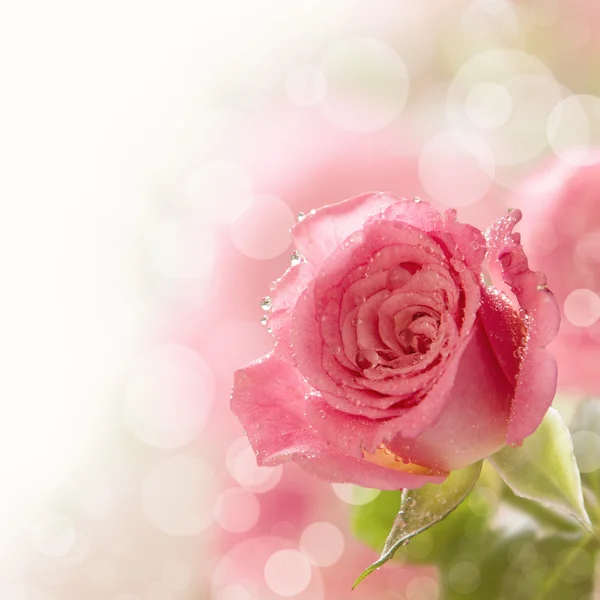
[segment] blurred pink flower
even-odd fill
[[[529,251],[532,266],[547,274],[549,286],[556,295],[563,317],[559,334],[550,347],[557,358],[559,369],[559,388],[570,388],[589,394],[600,394],[600,379],[597,374],[600,363],[600,149],[583,156],[579,154],[583,166],[574,166],[559,160],[553,160],[527,179],[513,198],[513,202],[524,209],[523,236]]]

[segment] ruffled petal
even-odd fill
[[[524,344],[520,349],[521,361],[516,380],[516,387],[507,436],[507,444],[519,444],[537,429],[553,399],[556,390],[557,372],[555,360],[545,347],[557,334],[560,323],[560,311],[554,296],[546,287],[546,277],[541,273],[529,270],[528,262],[520,242],[520,235],[511,231],[521,218],[521,211],[514,210],[486,231],[486,238],[488,246],[485,263],[497,288],[503,286],[518,304],[519,316],[525,329]]]

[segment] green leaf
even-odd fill
[[[580,475],[576,462],[570,433],[557,411],[550,407],[543,421],[534,434],[525,439],[521,447],[505,447],[489,459],[505,482],[518,496],[538,502],[547,507],[568,513],[580,521],[589,531],[593,532],[593,527],[584,505]]]
[[[441,597],[450,600],[506,599],[515,600],[591,600],[594,582],[594,567],[597,550],[597,541],[589,535],[540,537],[539,531],[531,530],[508,536],[504,536],[488,530],[475,547],[458,552],[440,567]]]
[[[516,495],[509,486],[504,485],[501,494],[501,499],[503,504],[511,506],[520,512],[532,518],[543,531],[554,534],[558,533],[569,534],[573,534],[581,530],[580,522],[570,514],[548,507],[537,502]]]
[[[600,496],[600,463],[600,399],[592,398],[579,404],[572,419],[570,427],[573,439],[574,451],[581,474],[582,482],[591,488],[596,497]]]
[[[412,490],[407,489],[402,492],[401,497],[400,508],[384,546],[380,558],[362,573],[354,583],[353,589],[368,575],[391,559],[400,546],[405,545],[410,539],[443,519],[461,503],[472,489],[480,474],[482,464],[480,462],[464,469],[452,472],[442,484],[428,484],[418,489]]]

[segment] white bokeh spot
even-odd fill
[[[444,205],[454,207],[470,205],[482,199],[494,183],[495,167],[493,154],[485,142],[477,136],[453,130],[446,130],[429,141],[423,149],[419,158],[419,174],[422,185],[432,199]]]
[[[257,464],[255,452],[245,436],[234,441],[228,449],[226,455],[226,463],[227,469],[230,474],[242,488],[246,488],[256,493],[264,493],[274,488],[279,482],[281,478],[283,470],[282,464],[275,467],[262,467]]]
[[[327,118],[340,128],[344,130],[359,132],[371,132],[379,130],[389,125],[402,113],[407,99],[410,81],[408,72],[402,59],[392,47],[381,40],[372,38],[351,38],[341,42],[324,55],[319,67],[325,76],[327,84],[326,96],[320,106]]]
[[[379,496],[380,490],[369,488],[365,488],[347,483],[332,483],[331,486],[336,496],[345,503],[356,506],[367,504]]]
[[[126,421],[133,433],[142,441],[152,446],[163,448],[174,448],[193,441],[205,426],[214,396],[214,380],[211,369],[204,359],[190,348],[174,344],[165,344],[147,350],[131,367],[125,392],[125,413]]]
[[[275,196],[263,194],[253,196],[253,203],[230,224],[230,235],[234,246],[243,254],[253,259],[264,260],[275,258],[287,250],[291,243],[290,229],[295,222],[294,214],[285,202]]]
[[[600,98],[592,95],[584,94],[580,95],[572,95],[558,102],[548,117],[547,126],[547,133],[549,144],[556,155],[565,162],[572,165],[581,165],[592,164],[600,161],[600,153],[588,151],[600,144]]]
[[[501,126],[508,120],[512,111],[512,99],[505,86],[497,83],[493,83],[484,82],[476,85],[469,91],[466,100],[466,114],[473,124],[482,129],[493,129]]]
[[[300,551],[289,549],[284,549],[276,552],[270,556],[265,565],[264,570],[264,575],[265,581],[269,589],[277,594],[286,597],[291,597],[299,594],[305,590],[309,585],[312,577],[311,567],[306,557]]]
[[[550,69],[537,57],[518,50],[503,48],[494,48],[480,53],[466,61],[458,71],[448,89],[446,107],[448,121],[451,127],[462,130],[471,130],[481,136],[491,150],[497,165],[506,166],[519,165],[533,159],[542,153],[548,144],[546,133],[548,116],[563,96],[561,88]]]
[[[300,542],[300,548],[307,556],[312,564],[319,567],[326,567],[335,564],[341,557],[343,553],[345,545],[345,541],[343,533],[333,523],[327,522],[315,522],[305,528],[301,535]]]
[[[575,326],[584,328],[594,325],[600,318],[600,296],[590,289],[584,288],[573,290],[566,298],[564,304],[564,313],[567,320]]]
[[[249,491],[238,488],[230,488],[225,490],[220,494],[215,503],[214,510],[215,519],[224,530],[234,533],[241,533],[250,530],[258,521],[260,514],[260,505],[255,495]]]

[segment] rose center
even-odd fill
[[[408,323],[406,314],[399,316],[396,320],[396,336],[400,347],[405,355],[417,354],[422,355],[428,352],[432,343],[438,334],[439,322],[439,317],[430,314],[419,309],[415,309],[411,316]]]

